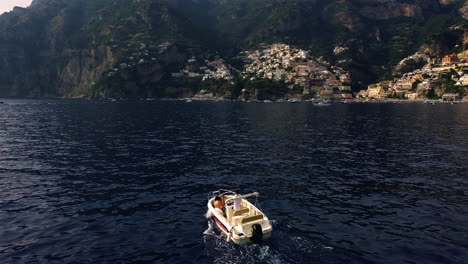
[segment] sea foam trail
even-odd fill
[[[208,209],[205,215],[205,218],[210,219],[212,216],[210,209],[209,211]]]
[[[207,224],[207,229],[203,231],[203,236],[205,247],[205,254],[213,259],[213,263],[225,263],[229,264],[240,263],[264,263],[266,259],[270,259],[271,257],[270,246],[246,245],[238,246],[232,243],[226,241],[220,231],[215,228],[215,223],[211,218],[211,214],[209,209],[204,216],[208,219]],[[271,262],[269,260],[268,263],[285,263],[276,258],[276,261]]]

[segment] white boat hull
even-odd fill
[[[214,197],[208,201],[207,205],[210,214],[219,230],[226,236],[227,240],[239,245],[252,243],[251,239],[252,237],[252,225],[259,224],[261,227],[263,235],[262,241],[271,238],[272,227],[268,218],[258,209],[245,199],[241,201],[245,205],[243,210],[250,211],[242,215],[230,217],[229,221],[229,212],[226,216],[218,209],[217,211],[212,204]],[[232,208],[227,208],[227,211],[232,210]]]

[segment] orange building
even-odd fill
[[[348,94],[334,94],[333,97],[335,99],[340,99],[338,100],[347,99],[351,99],[353,98],[352,94],[346,93]]]
[[[442,64],[449,64],[454,62],[458,62],[458,56],[455,54],[452,54],[448,55],[443,58],[442,59]]]

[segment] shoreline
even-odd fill
[[[464,100],[450,101],[443,101],[440,99],[435,100],[431,99],[406,100],[402,99],[395,99],[373,100],[348,99],[346,100],[337,100],[333,101],[320,99],[298,100],[278,100],[274,101],[270,100],[245,100],[233,99],[211,98],[186,98],[166,99],[160,98],[162,99],[141,99],[144,100],[173,100],[190,102],[201,101],[223,102],[226,101],[240,102],[253,103],[292,103],[290,104],[299,103],[322,103],[345,104],[384,104],[388,103],[399,104],[409,104],[413,103],[430,104],[459,104],[468,103],[468,101]]]
[[[422,99],[412,100],[396,99],[364,100],[358,99],[334,100],[319,99],[297,100],[288,100],[284,99],[276,100],[250,100],[230,99],[216,98],[218,97],[202,98],[191,97],[181,98],[98,98],[75,98],[71,97],[69,98],[57,97],[55,98],[0,98],[0,105],[8,105],[8,101],[21,100],[70,100],[85,101],[89,100],[96,101],[108,101],[112,102],[123,101],[173,101],[196,102],[234,102],[257,103],[290,104],[305,103],[315,103],[338,104],[386,104],[390,103],[397,104],[411,104],[415,103],[422,104],[461,104],[468,103],[468,100],[447,101],[443,101],[440,99],[435,100],[431,99]]]

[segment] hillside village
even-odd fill
[[[196,78],[202,82],[221,81],[234,85],[242,79],[251,81],[266,79],[276,82],[284,86],[289,93],[284,97],[298,99],[347,100],[355,98],[359,100],[381,100],[388,99],[421,100],[432,99],[453,100],[467,99],[468,91],[468,58],[465,53],[455,54],[450,54],[441,58],[433,58],[423,53],[416,53],[404,59],[395,67],[396,71],[403,73],[401,77],[369,85],[366,89],[354,94],[351,90],[351,78],[350,73],[339,67],[334,66],[320,58],[314,58],[306,51],[281,43],[271,44],[261,44],[259,49],[242,52],[238,57],[243,63],[240,69],[236,69],[218,55],[213,55],[202,57],[191,56],[185,63],[185,65],[180,71],[171,73],[171,78]],[[122,60],[106,73],[106,77],[112,77],[120,72],[138,65],[156,62],[161,54],[168,50],[173,44],[168,42],[160,44],[151,42],[139,42],[127,44],[121,47],[116,44],[113,48],[129,54],[126,59]],[[227,97],[215,93],[209,89],[202,88],[195,97],[202,98]],[[408,65],[416,65],[418,69],[407,72]],[[232,96],[228,99],[244,99]]]
[[[219,56],[215,56],[214,60],[203,59],[205,60],[200,60],[195,57],[190,58],[186,63],[185,67],[179,72],[172,73],[172,77],[178,78],[182,77],[197,78],[201,78],[202,81],[213,79],[219,80],[219,79],[231,81],[234,80],[237,70],[228,64],[221,58]]]
[[[402,77],[369,85],[367,89],[353,94],[350,87],[351,80],[350,73],[341,68],[334,66],[320,58],[315,58],[309,55],[309,52],[280,43],[270,45],[262,44],[260,49],[242,52],[240,56],[244,63],[243,68],[239,70],[233,67],[217,55],[207,59],[201,59],[194,57],[188,59],[184,68],[178,72],[171,73],[173,78],[199,78],[202,82],[212,80],[221,80],[226,81],[234,85],[238,78],[249,81],[267,79],[284,84],[291,92],[299,92],[301,99],[307,99],[318,98],[324,100],[347,100],[355,98],[364,100],[401,99],[409,100],[428,99],[459,100],[468,94],[468,58],[461,54],[451,54],[439,59],[434,59],[425,54],[417,53],[402,60],[395,69],[404,70],[406,65],[413,63],[424,65],[423,67],[410,72],[404,73]],[[195,97],[204,98],[214,97],[213,93],[204,89]]]
[[[400,64],[404,64],[407,60],[424,60],[427,62],[425,66],[408,73],[404,73],[402,77],[369,85],[367,90],[361,90],[357,95],[358,98],[372,99],[382,99],[393,98],[413,100],[434,99],[441,99],[447,101],[453,101],[465,98],[468,94],[468,58],[464,53],[460,54],[451,54],[439,59],[430,59],[427,55],[417,53],[402,61]]]
[[[452,101],[466,98],[468,94],[468,58],[465,53],[457,54],[450,54],[442,58],[434,59],[423,53],[416,53],[402,60],[396,67],[397,71],[404,72],[407,65],[420,65],[419,69],[404,73],[401,77],[369,85],[367,89],[353,94],[350,87],[351,79],[350,74],[342,68],[334,66],[320,58],[314,58],[306,51],[281,43],[271,45],[261,44],[260,49],[241,52],[240,57],[244,64],[240,70],[233,67],[218,55],[207,56],[203,58],[191,57],[186,61],[184,68],[171,74],[171,78],[198,78],[202,83],[212,80],[222,80],[233,85],[241,79],[250,81],[265,79],[280,83],[289,89],[290,93],[294,91],[296,99],[308,99],[317,98],[325,100],[348,100],[354,98],[364,100],[401,99],[410,100],[442,99]],[[157,61],[158,55],[166,51],[173,45],[169,42],[160,44],[140,42],[112,48],[119,48],[129,54],[128,58],[107,72],[107,77],[112,77],[120,71],[142,64]],[[214,93],[206,89],[201,89],[197,96],[201,98],[209,98],[216,97]],[[127,52],[132,49],[132,53]]]
[[[223,80],[234,83],[236,78],[240,78],[251,81],[265,79],[283,83],[292,92],[300,91],[301,98],[308,98],[319,97],[333,99],[341,99],[352,98],[350,82],[351,82],[350,74],[341,68],[334,66],[320,58],[312,58],[307,51],[301,49],[293,48],[285,44],[280,43],[271,45],[261,44],[262,48],[258,50],[242,52],[240,56],[244,63],[243,70],[238,70],[231,66],[218,56],[215,56],[213,60],[206,59],[202,60],[193,57],[188,60],[184,68],[178,72],[172,73],[172,77],[177,78],[199,78],[203,81],[214,80]],[[203,93],[208,92],[204,89]]]
[[[169,42],[165,42],[160,44],[156,42],[148,41],[140,41],[136,42],[133,42],[122,44],[112,42],[112,49],[117,53],[127,54],[112,68],[107,70],[105,75],[109,77],[115,76],[120,72],[126,71],[124,70],[135,67],[138,65],[146,64],[149,62],[157,62],[159,55],[167,51],[173,44]]]
[[[243,56],[247,62],[244,69],[241,74],[245,78],[249,78],[253,79],[260,78],[266,78],[278,81],[282,81],[291,89],[297,87],[303,91],[303,95],[311,97],[319,96],[323,98],[334,98],[339,99],[352,98],[350,82],[351,82],[350,74],[340,67],[332,66],[328,62],[311,57],[307,51],[295,48],[292,48],[288,45],[279,43],[268,46],[264,45],[263,49],[259,50],[243,52]]]

